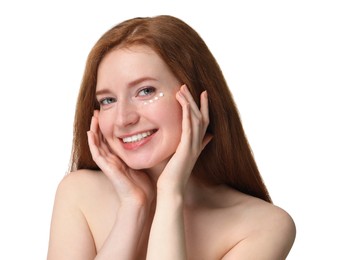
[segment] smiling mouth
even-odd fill
[[[122,141],[125,143],[132,143],[140,141],[150,136],[156,132],[158,130],[151,130],[149,131],[143,132],[138,134],[122,138]]]

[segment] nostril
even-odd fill
[[[132,112],[117,114],[115,120],[115,121],[117,125],[124,126],[131,125],[137,123],[139,121],[139,117],[138,113],[131,111]]]

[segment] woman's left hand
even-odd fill
[[[211,140],[212,136],[206,132],[209,122],[208,95],[206,91],[202,92],[200,99],[200,109],[199,109],[186,85],[182,85],[179,91],[176,95],[176,98],[182,107],[182,130],[181,139],[176,151],[166,166],[158,180],[157,187],[159,191],[164,191],[183,194],[187,182],[195,164],[201,152]]]

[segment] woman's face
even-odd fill
[[[100,104],[99,121],[100,129],[111,150],[125,162],[130,168],[139,169],[162,170],[169,159],[175,151],[179,143],[181,135],[181,126],[182,114],[181,107],[175,96],[181,84],[175,77],[161,58],[151,49],[145,46],[135,46],[128,48],[116,49],[106,55],[101,62],[98,70],[96,92],[96,97]]]

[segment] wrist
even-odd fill
[[[126,194],[119,197],[119,200],[121,207],[137,209],[148,208],[150,207],[155,196],[155,195],[152,191],[151,194],[146,194],[143,192],[131,192],[128,194]]]
[[[165,210],[167,210],[171,208],[176,208],[181,207],[182,209],[184,202],[184,197],[183,193],[179,191],[171,190],[159,189],[157,192],[157,204],[160,205],[161,205],[167,209]]]
[[[146,200],[138,200],[140,201],[134,200],[124,200],[120,202],[118,209],[118,211],[129,212],[133,213],[136,212],[142,212],[147,211],[150,209],[151,203]]]
[[[185,187],[186,185],[182,183],[181,184],[175,181],[169,180],[167,180],[160,178],[157,183],[157,196],[164,196],[179,197],[183,197],[185,192]]]
[[[131,221],[138,222],[136,221],[143,223],[149,214],[150,208],[148,205],[140,206],[128,204],[121,204],[118,208],[116,215],[117,220]]]

